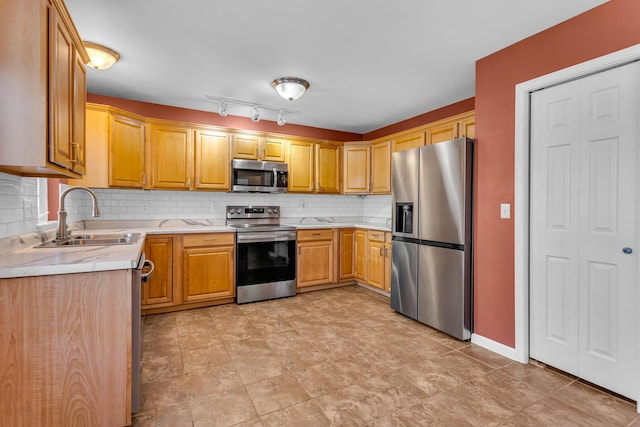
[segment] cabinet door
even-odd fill
[[[257,136],[251,135],[235,134],[237,135],[233,135],[233,139],[232,143],[233,149],[233,158],[242,159],[251,159],[255,160],[258,159],[258,151],[259,139]]]
[[[147,236],[145,243],[145,256],[154,263],[154,271],[148,281],[142,283],[142,308],[144,309],[169,305],[173,302],[173,236]]]
[[[460,132],[459,136],[463,136],[474,139],[475,137],[475,115],[471,116],[471,117],[461,120],[460,125]]]
[[[183,302],[192,302],[233,297],[235,289],[234,276],[234,246],[218,246],[212,247],[183,248]]]
[[[400,136],[394,139],[394,152],[420,147],[425,145],[425,131],[420,131]]]
[[[382,289],[385,289],[385,266],[384,243],[379,241],[369,240],[367,248],[367,281],[369,285]]]
[[[382,142],[371,145],[371,153],[372,165],[371,172],[372,180],[371,178],[372,185],[371,192],[375,194],[387,194],[391,192],[391,141]]]
[[[360,194],[365,194],[370,192],[370,146],[345,146],[343,152],[343,193],[347,194],[351,193]]]
[[[366,254],[366,232],[363,230],[357,229],[354,234],[354,249],[355,253],[354,260],[354,272],[355,278],[361,280],[366,281]]]
[[[73,128],[72,151],[73,171],[82,174],[86,174],[86,144],[85,137],[86,133],[85,129],[86,113],[86,67],[77,51],[74,48],[73,92]]]
[[[300,141],[290,141],[289,145],[288,168],[288,192],[312,192],[314,189],[314,144]]]
[[[339,193],[340,179],[340,149],[338,146],[319,144],[318,143],[316,152],[317,188],[317,193]]]
[[[426,133],[426,144],[432,144],[447,141],[458,137],[459,133],[458,128],[460,124],[456,121],[450,121],[452,122],[447,122],[431,127],[427,128]]]
[[[145,162],[145,136],[144,123],[125,116],[113,115],[111,119],[109,134],[109,186],[114,187],[142,188],[146,185]]]
[[[277,138],[265,137],[262,140],[262,148],[261,159],[266,161],[281,162],[285,162],[286,152],[286,144],[285,140]]]
[[[392,262],[392,258],[391,247],[392,249],[391,240],[391,233],[387,233],[388,235],[387,243],[385,243],[384,251],[385,257],[385,271],[384,290],[387,292],[391,292],[391,276]]]
[[[340,259],[338,276],[340,280],[353,278],[355,273],[354,268],[354,259],[355,255],[354,248],[355,243],[354,240],[354,229],[340,229],[339,232],[339,261]]]
[[[297,267],[297,286],[300,287],[324,284],[332,283],[334,266],[333,263],[333,240],[324,240],[322,241],[304,241],[297,244],[298,248]]]
[[[200,189],[207,189],[225,191],[230,190],[230,151],[229,136],[223,132],[205,131],[196,131],[195,136],[195,188]]]
[[[72,169],[73,108],[74,97],[73,90],[73,77],[75,49],[71,34],[54,6],[50,4],[49,11],[49,101],[50,111],[49,124],[50,128],[49,137],[49,161],[65,168]]]
[[[169,126],[162,126],[152,125],[150,129],[151,134],[152,172],[152,188],[175,189],[187,189],[191,188],[191,182],[193,159],[193,149],[192,130],[184,128]]]

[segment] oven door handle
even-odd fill
[[[255,233],[243,233],[237,233],[237,242],[240,243],[270,242],[277,241],[286,241],[295,240],[295,233],[287,233],[284,234],[280,233],[261,232]]]

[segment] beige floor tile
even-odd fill
[[[428,398],[428,396],[425,392],[402,376],[397,370],[386,375],[369,379],[362,383],[362,387],[380,399],[386,409],[390,412],[394,413],[405,408],[412,406]]]
[[[198,350],[210,347],[224,344],[222,338],[218,335],[216,331],[212,331],[216,334],[201,335],[197,334],[183,335],[179,337],[180,348],[183,352],[185,351]]]
[[[335,362],[330,361],[318,364],[311,367],[303,368],[296,367],[290,368],[290,371],[305,390],[309,396],[316,397],[348,386],[353,384],[353,381]]]
[[[138,414],[132,418],[132,426],[137,427],[193,427],[190,409],[188,402],[184,402],[179,404],[162,408],[161,409]]]
[[[431,425],[435,426],[462,427],[472,426],[473,424],[462,417],[453,410],[449,408],[442,402],[427,400],[401,411],[392,417],[401,425],[408,427],[421,427]]]
[[[230,390],[242,389],[243,385],[240,377],[234,367],[232,363],[222,365],[209,367],[202,370],[188,373],[184,375],[184,384],[190,399],[222,394]]]
[[[552,397],[548,397],[537,402],[524,410],[501,422],[498,426],[529,427],[547,426],[580,427],[612,427],[615,425],[623,426],[620,424],[615,424],[603,423],[603,421],[589,414],[579,410],[563,402]]]
[[[224,365],[232,362],[225,346],[221,344],[212,346],[198,349],[189,350],[183,349],[182,356],[185,373],[201,370],[210,367]]]
[[[504,372],[525,383],[532,387],[544,392],[551,392],[556,391],[574,381],[574,379],[550,369],[532,364],[524,364],[517,362],[512,362],[499,370]]]
[[[587,385],[578,382],[574,382],[554,393],[553,396],[562,401],[580,410],[588,413],[592,413],[603,422],[619,425],[625,425],[633,421],[637,416],[635,405],[628,402],[604,393]]]
[[[367,390],[362,386],[356,384],[316,398],[313,400],[321,409],[332,425],[343,426],[364,426],[372,423],[381,418],[385,417],[390,413],[379,396]]]
[[[262,415],[308,400],[309,396],[291,373],[288,372],[278,377],[271,378],[246,385],[246,389],[258,413]]]
[[[496,371],[489,374],[475,378],[467,383],[465,386],[470,392],[470,394],[490,396],[494,400],[501,403],[505,407],[513,411],[519,411],[531,405],[535,402],[544,398],[545,393],[501,371]]]
[[[330,424],[327,418],[314,402],[310,401],[306,401],[287,408],[276,411],[262,416],[263,425],[267,427],[320,427],[329,426]]]
[[[246,391],[242,388],[236,388],[213,396],[194,398],[189,401],[191,409],[191,413],[194,427],[205,426],[210,426],[223,427],[232,426],[258,418],[256,411]]]
[[[141,401],[140,412],[146,412],[154,410],[159,410],[186,401],[188,396],[184,383],[184,379],[182,375],[143,384],[141,388]]]
[[[180,353],[167,356],[156,357],[152,359],[146,358],[142,361],[142,382],[145,383],[170,378],[170,377],[183,374],[184,371],[181,354]]]
[[[466,355],[491,367],[496,368],[504,367],[513,361],[498,354],[478,346],[474,344],[470,344],[469,346],[459,349],[458,351]]]
[[[234,366],[244,384],[250,384],[270,378],[281,376],[288,371],[280,356],[270,354],[251,358],[237,358],[233,359]]]

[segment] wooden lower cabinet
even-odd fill
[[[224,303],[232,302],[235,295],[235,233],[199,233],[195,234],[148,235],[145,244],[145,257],[155,263],[154,273],[147,283],[143,283],[142,294],[142,306],[143,314],[161,313]]]
[[[355,237],[355,230],[351,228],[349,229],[339,229],[339,240],[338,247],[339,255],[338,280],[344,280],[353,279],[355,276],[354,260],[355,254],[354,248],[355,244],[354,235]]]
[[[151,235],[146,238],[144,251],[146,259],[152,261],[154,265],[153,273],[147,281],[142,283],[142,309],[146,309],[165,306],[172,305],[174,300],[173,295],[174,253],[174,239],[173,235]]]
[[[391,233],[379,231],[369,230],[367,233],[367,283],[384,291],[390,291],[391,256],[390,251]]]
[[[297,235],[297,287],[301,287],[328,284],[336,282],[335,268],[334,229],[314,229],[312,230],[298,230]]]
[[[132,304],[133,275],[131,269],[97,272],[0,279],[0,372],[0,426],[122,426],[131,424]]]
[[[182,276],[183,302],[195,302],[233,297],[235,293],[234,259],[235,251],[235,235],[231,233],[218,233],[214,234],[205,234],[183,235],[182,264]]]
[[[360,229],[356,229],[354,233],[354,277],[363,281],[366,281],[367,277],[366,264],[367,257],[366,250],[366,245],[367,241],[366,236],[366,230]]]

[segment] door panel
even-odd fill
[[[640,81],[640,65],[635,63],[537,92],[532,94],[531,139],[530,299],[531,305],[531,356],[620,394],[636,400],[640,391],[637,384],[638,354],[638,220],[638,128]],[[622,248],[630,248],[631,253],[624,253]]]

